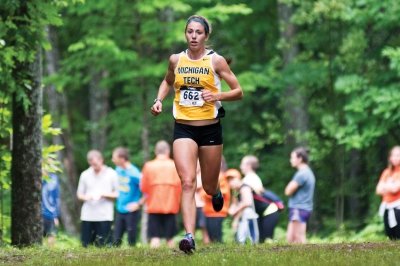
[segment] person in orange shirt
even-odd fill
[[[161,238],[165,238],[169,247],[174,247],[173,237],[177,234],[176,216],[179,211],[181,198],[181,182],[175,167],[174,161],[170,157],[170,145],[164,140],[157,142],[155,149],[156,158],[145,163],[142,170],[141,189],[145,197],[146,211],[149,215],[148,218],[148,236],[150,239],[150,245],[153,249],[159,247],[161,243]]]
[[[203,198],[206,193],[203,188],[202,186],[201,173],[200,164],[198,161],[197,166],[197,171],[196,169],[197,178],[196,176],[197,182],[197,188],[195,193],[196,213],[196,228],[192,231],[195,232],[197,228],[201,230],[202,237],[202,240],[204,244],[208,244],[211,242],[210,241],[206,226],[206,218],[204,214],[203,208],[205,204],[204,200]]]
[[[383,216],[385,231],[386,235],[392,240],[400,239],[400,171],[400,146],[395,146],[390,150],[388,161],[389,165],[383,172],[377,185],[376,189],[376,193],[382,196],[382,202],[379,211],[380,215]]]
[[[212,196],[208,195],[204,192],[203,197],[205,203],[203,209],[204,214],[206,218],[206,229],[208,233],[209,238],[211,242],[216,242],[223,243],[222,225],[224,220],[228,215],[229,205],[231,197],[230,187],[224,172],[227,170],[227,165],[223,156],[221,162],[221,168],[219,176],[219,184],[222,195],[225,203],[222,209],[218,212],[215,211],[212,204]]]

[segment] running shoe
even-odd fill
[[[217,195],[212,196],[212,203],[213,209],[217,212],[221,211],[221,210],[223,207],[224,203],[224,199],[220,190]]]
[[[184,252],[188,254],[193,253],[193,252],[195,249],[195,242],[192,236],[193,235],[189,233],[184,236],[184,238],[180,241],[179,245],[179,249]]]

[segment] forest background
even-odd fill
[[[377,214],[380,198],[374,194],[380,173],[387,165],[387,154],[391,147],[400,143],[399,83],[400,79],[400,2],[395,0],[274,0],[267,1],[208,0],[64,1],[19,1],[5,0],[0,2],[0,127],[1,239],[25,245],[32,240],[32,228],[39,228],[40,203],[41,157],[49,169],[61,168],[62,198],[62,225],[66,233],[77,235],[79,223],[79,206],[75,194],[80,172],[87,168],[86,153],[91,148],[100,149],[111,167],[111,151],[117,146],[127,146],[131,152],[133,163],[139,167],[153,157],[154,143],[161,138],[171,142],[173,127],[171,94],[164,102],[164,114],[154,119],[149,111],[167,67],[169,55],[185,49],[184,29],[186,20],[192,14],[201,14],[211,21],[213,28],[209,46],[231,61],[231,68],[237,76],[244,91],[243,101],[223,103],[227,114],[222,122],[224,130],[224,155],[230,168],[237,168],[243,155],[254,154],[260,159],[259,174],[265,186],[283,197],[283,191],[294,172],[289,163],[289,153],[297,145],[306,145],[311,151],[311,165],[317,178],[315,198],[315,208],[309,228],[310,232],[323,238],[333,234],[346,234],[370,228],[374,234],[384,234]],[[19,229],[27,231],[28,236],[14,235]],[[19,212],[19,206],[28,206],[25,212]],[[37,216],[27,220],[24,215]],[[29,144],[30,138],[38,140]]]

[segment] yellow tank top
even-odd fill
[[[193,60],[188,57],[186,51],[180,53],[178,62],[174,72],[175,74],[175,80],[174,85],[175,94],[173,106],[173,114],[175,119],[190,120],[201,120],[212,119],[225,116],[220,100],[213,103],[204,101],[201,95],[201,91],[205,89],[209,90],[213,93],[217,93],[221,91],[221,85],[219,76],[215,72],[212,65],[212,58],[215,52],[211,50],[207,50],[206,55],[197,60]]]

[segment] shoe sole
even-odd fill
[[[182,239],[179,244],[179,249],[184,252],[188,254],[189,254],[193,253],[193,249],[194,250],[189,240],[187,239]]]

